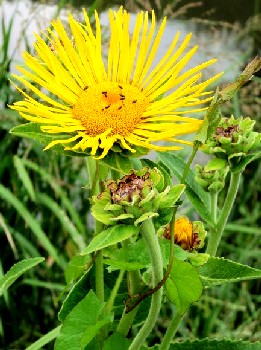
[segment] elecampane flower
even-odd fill
[[[130,14],[121,8],[117,12],[109,10],[110,32],[108,53],[106,60],[103,53],[101,27],[99,16],[95,12],[95,32],[91,27],[87,13],[84,11],[85,24],[80,24],[69,14],[69,25],[71,33],[67,33],[60,19],[53,22],[46,35],[49,44],[37,34],[35,46],[36,54],[23,53],[26,67],[17,67],[23,76],[13,75],[17,80],[36,95],[36,99],[20,89],[26,98],[10,107],[18,110],[23,117],[31,122],[40,123],[42,132],[53,134],[62,134],[61,138],[48,144],[45,150],[57,144],[63,144],[66,150],[81,151],[89,150],[91,155],[104,157],[115,144],[119,144],[121,148],[134,152],[136,146],[157,150],[176,150],[182,147],[170,145],[157,145],[158,141],[190,143],[175,137],[197,131],[202,122],[195,118],[186,117],[186,113],[195,113],[203,110],[202,104],[211,100],[210,93],[204,90],[220,76],[219,74],[201,83],[202,71],[217,60],[212,59],[184,72],[184,67],[196,52],[197,46],[186,52],[191,36],[187,35],[183,41],[179,43],[179,31],[174,37],[172,43],[166,53],[155,67],[152,66],[166,25],[166,18],[163,19],[157,30],[154,12],[152,12],[150,23],[148,12],[142,12],[137,15],[133,35],[129,33]]]

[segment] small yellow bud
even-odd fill
[[[201,243],[201,241],[198,236],[198,234],[194,232],[193,225],[193,223],[186,217],[181,217],[175,221],[174,234],[174,242],[185,250],[191,251],[200,247]],[[164,236],[165,238],[170,239],[170,230],[169,226],[168,226],[165,231]]]

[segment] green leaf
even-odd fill
[[[218,285],[230,282],[236,282],[246,280],[261,278],[261,270],[257,269],[222,258],[210,257],[207,262],[207,263],[200,267],[199,270],[200,277],[205,285],[208,286],[214,285]]]
[[[131,160],[127,157],[122,156],[120,153],[112,152],[110,152],[106,157],[100,160],[101,162],[105,164],[112,169],[117,171],[125,175],[129,173],[133,168],[133,166]]]
[[[81,253],[81,255],[89,254],[93,252],[101,249],[115,244],[121,242],[135,234],[137,234],[139,230],[139,228],[131,225],[115,225],[103,231],[96,236],[95,236],[91,242]]]
[[[82,349],[82,343],[85,346],[95,337],[99,329],[93,326],[98,322],[99,316],[101,315],[104,303],[100,302],[95,293],[91,290],[72,310],[67,317],[62,325],[60,333],[57,338],[55,343],[54,350],[77,350]],[[99,319],[101,321],[108,318],[108,316]],[[102,326],[103,322],[100,322],[99,325]],[[88,337],[85,336],[89,331]]]
[[[188,198],[193,206],[204,220],[211,224],[212,221],[209,209],[210,207],[210,200],[208,195],[203,189],[195,180],[195,176],[194,172],[190,169],[187,176],[186,181],[186,187],[185,192]],[[186,164],[183,159],[178,156],[178,155],[167,152],[158,153],[158,157],[163,163],[179,181],[181,180]]]
[[[181,261],[174,258],[174,261],[170,276],[167,280],[165,285],[167,293],[167,296],[172,303],[176,305],[179,314],[184,314],[191,304],[197,301],[200,297],[202,293],[203,289],[202,283],[201,283],[197,269],[191,265],[187,262]]]
[[[178,184],[171,188],[170,191],[167,195],[167,196],[162,199],[161,199],[159,207],[160,209],[165,208],[169,208],[173,207],[184,191],[186,186],[182,184]]]
[[[76,280],[78,278],[85,272],[86,272],[86,267],[89,262],[90,262],[91,258],[91,257],[87,255],[84,256],[78,255],[72,257],[65,270],[65,279],[67,284],[69,284]]]
[[[261,153],[260,151],[249,155],[244,156],[235,166],[231,167],[231,171],[234,173],[241,172],[243,172],[246,166],[253,161],[261,157]]]
[[[47,344],[56,338],[60,331],[61,327],[62,326],[59,326],[57,327],[43,336],[35,342],[25,349],[28,350],[39,350],[43,349],[43,346]]]
[[[219,92],[218,89],[217,89],[210,106],[209,107],[204,118],[204,120],[200,128],[195,137],[195,141],[199,141],[202,144],[204,144],[208,138],[212,135],[214,131],[221,119],[221,114],[219,106],[220,104]]]
[[[104,345],[102,350],[128,350],[131,343],[132,342],[128,339],[124,338],[121,334],[117,333],[113,333],[104,343]]]
[[[131,243],[119,249],[109,249],[104,252],[111,259],[105,259],[103,263],[110,265],[114,269],[124,269],[128,271],[137,270],[149,266],[151,262],[148,250],[145,243],[143,239],[139,239],[137,242]],[[166,267],[169,261],[170,247],[170,241],[163,239],[159,239],[159,241],[161,248],[164,267]],[[186,260],[190,254],[184,251],[180,246],[174,245],[174,255],[177,259],[182,260]]]
[[[260,350],[261,348],[261,342],[251,343],[247,341],[237,340],[222,339],[218,340],[214,339],[202,339],[200,340],[196,340],[192,341],[188,340],[184,342],[179,343],[175,343],[177,342],[171,344],[169,349],[172,350]]]
[[[64,301],[58,314],[58,317],[61,322],[65,320],[68,315],[72,310],[86,295],[86,291],[89,289],[88,274],[88,270],[74,285]]]
[[[13,265],[9,271],[2,277],[0,279],[0,297],[4,292],[8,291],[7,290],[17,279],[19,277],[28,270],[30,269],[41,262],[45,260],[43,257],[35,257],[37,258],[32,258],[24,260],[21,261]]]
[[[10,130],[10,133],[17,136],[30,138],[35,140],[46,146],[53,141],[58,140],[65,140],[73,136],[70,134],[49,134],[42,131],[41,128],[42,124],[31,122],[32,123],[27,123],[16,126]],[[51,149],[58,154],[63,154],[69,156],[87,156],[88,154],[87,152],[75,151],[64,150],[64,146],[61,144],[56,144]],[[66,146],[70,145],[67,142]]]

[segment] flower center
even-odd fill
[[[78,99],[73,107],[72,113],[76,119],[80,120],[85,129],[86,134],[94,137],[105,132],[105,131],[110,130],[110,135],[117,135],[126,136],[130,134],[140,122],[143,114],[149,103],[148,99],[137,87],[126,84],[119,84],[115,82],[103,82],[92,86],[86,87]]]

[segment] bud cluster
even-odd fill
[[[202,150],[206,153],[211,154],[218,158],[225,159],[228,161],[231,166],[235,165],[252,150],[257,147],[260,142],[261,138],[261,134],[253,131],[253,129],[255,122],[249,118],[245,118],[241,117],[236,119],[232,116],[229,118],[222,118],[217,128],[215,133],[206,141],[205,145],[202,146]]]

